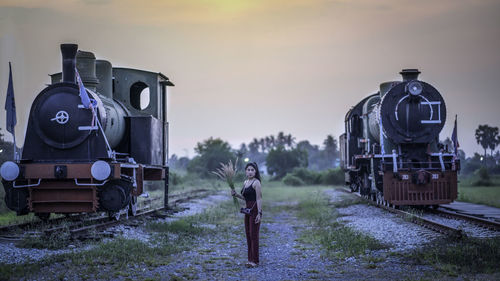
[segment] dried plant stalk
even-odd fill
[[[236,163],[237,161],[233,164],[231,160],[226,164],[225,164],[221,162],[220,165],[221,167],[211,172],[214,174],[218,176],[221,180],[226,181],[229,186],[231,190],[235,190],[234,181],[237,169],[236,168]],[[239,208],[239,204],[237,198],[233,196],[233,201],[235,205]]]

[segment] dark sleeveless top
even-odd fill
[[[245,184],[243,187],[242,192],[241,192],[246,201],[256,201],[256,192],[254,188],[253,189],[253,184],[255,181],[256,180],[253,180],[250,186],[245,188]]]

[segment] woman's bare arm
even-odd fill
[[[236,192],[235,190],[231,190],[231,195],[234,197],[238,198],[242,200],[245,200],[243,196],[237,193]]]
[[[258,214],[256,218],[255,223],[259,223],[261,221],[262,211],[262,199],[261,184],[258,180],[253,183],[253,188],[255,189],[256,193],[256,202],[258,210]]]

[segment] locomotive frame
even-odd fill
[[[43,219],[47,219],[51,213],[81,213],[105,211],[112,217],[118,218],[123,211],[134,216],[137,210],[137,197],[144,193],[144,181],[164,181],[164,206],[168,206],[168,162],[167,86],[175,86],[163,73],[134,69],[113,67],[107,60],[97,60],[91,52],[78,51],[77,44],[61,44],[63,72],[50,75],[52,83],[39,93],[32,104],[21,159],[4,163],[1,169],[7,207],[21,215],[31,212]],[[85,108],[81,94],[82,89],[93,101],[95,108]],[[141,95],[147,95],[150,101],[147,105],[141,104]],[[81,73],[82,85],[77,83],[77,73]]]
[[[407,205],[433,206],[453,202],[457,197],[457,176],[460,166],[456,151],[450,152],[450,148],[439,143],[439,133],[442,129],[446,115],[446,109],[444,101],[438,91],[430,85],[417,79],[420,72],[416,69],[404,69],[401,73],[404,81],[393,81],[380,84],[380,91],[365,98],[347,112],[345,119],[345,133],[339,137],[341,160],[341,166],[345,173],[345,182],[353,192],[358,192],[362,195],[370,198],[380,204],[396,206]],[[405,115],[397,109],[407,110]],[[405,107],[400,106],[406,102]]]

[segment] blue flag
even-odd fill
[[[457,114],[456,116],[454,126],[453,132],[452,133],[452,137],[451,139],[453,143],[454,147],[454,151],[455,155],[458,155],[458,149],[459,145],[457,133]]]
[[[79,85],[79,93],[81,100],[81,101],[85,108],[90,108],[90,101],[89,97],[85,88],[78,72],[76,68],[75,69],[76,76],[78,87]]]
[[[14,135],[14,130],[16,123],[17,125],[16,111],[14,95],[11,66],[10,61],[9,63],[9,79],[6,100],[5,104],[6,116],[6,130]]]

